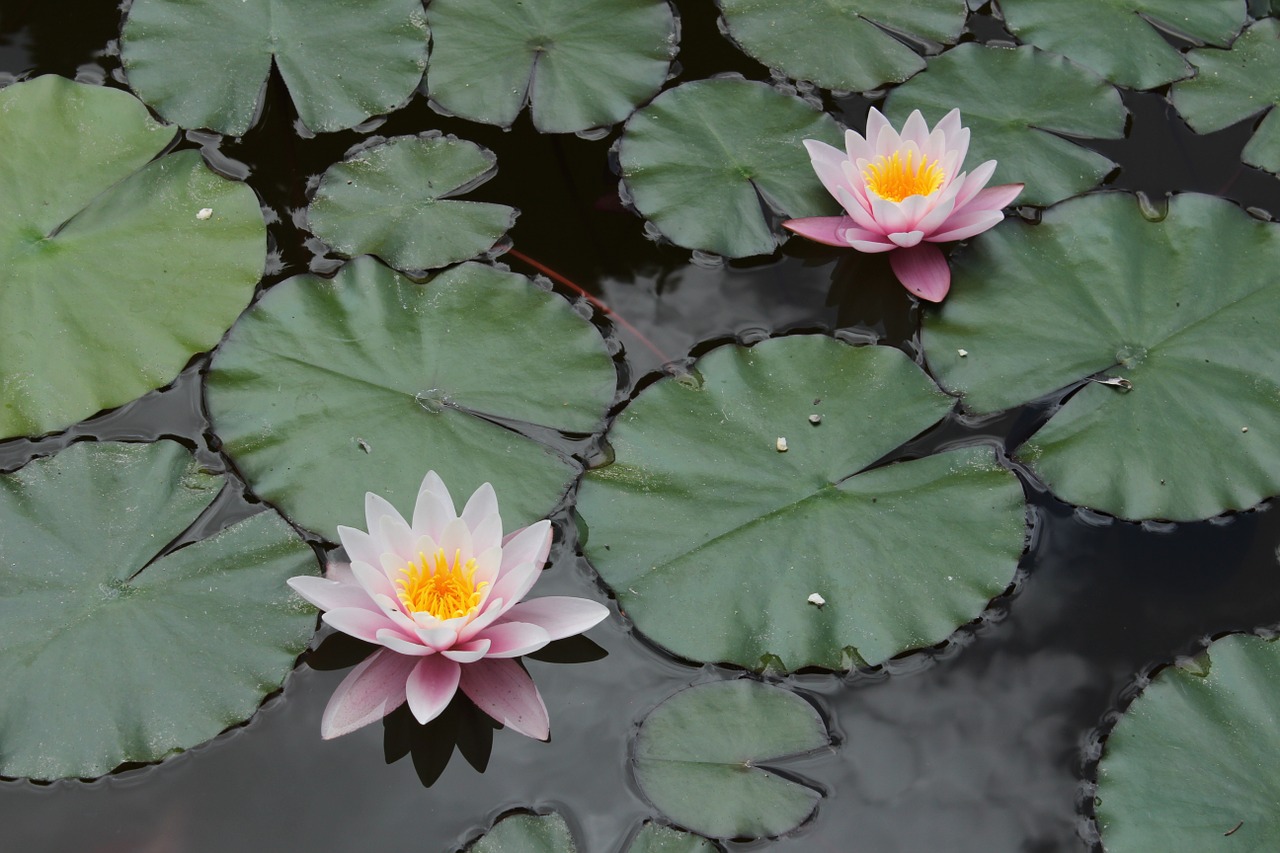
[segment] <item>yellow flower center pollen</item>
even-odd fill
[[[400,571],[405,577],[396,580],[400,601],[413,613],[426,612],[442,620],[469,615],[480,603],[482,590],[489,582],[475,583],[476,562],[474,558],[462,563],[460,550],[456,551],[452,562],[447,558],[442,548],[431,558],[420,552],[418,560],[410,563]]]
[[[936,191],[942,186],[944,175],[937,160],[932,162],[921,154],[919,163],[913,163],[915,151],[908,151],[905,157],[899,152],[894,152],[891,157],[878,156],[874,162],[868,163],[862,173],[867,189],[884,199],[898,203],[912,194],[926,196]]]

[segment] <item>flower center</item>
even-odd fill
[[[431,558],[420,552],[418,559],[399,571],[404,577],[396,580],[400,600],[412,613],[425,612],[441,620],[469,615],[480,603],[482,590],[489,582],[475,583],[476,562],[474,558],[462,563],[460,550],[456,551],[452,561],[447,558],[442,548]]]
[[[942,187],[944,176],[938,161],[931,161],[922,155],[918,163],[912,163],[916,152],[908,151],[904,158],[901,152],[894,152],[891,157],[880,156],[866,166],[862,173],[867,189],[884,199],[895,202],[899,202],[911,195],[927,196]]]

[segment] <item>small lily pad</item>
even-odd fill
[[[623,182],[638,212],[650,220],[670,241],[686,248],[703,250],[733,258],[772,253],[784,238],[776,224],[783,218],[837,213],[838,207],[816,178],[802,142],[810,138],[842,145],[842,136],[834,120],[805,101],[758,82],[722,78],[687,83],[663,93],[628,121],[618,145]]]
[[[908,3],[897,0],[719,0],[729,35],[750,55],[791,78],[812,82],[829,90],[866,91],[888,83],[902,82],[925,67],[925,60],[893,34],[898,32],[917,38],[953,44],[963,30],[967,12],[964,0],[918,0]]]
[[[372,116],[390,111],[410,99],[421,79],[426,63],[428,33],[420,0],[362,0],[359,4],[318,0],[132,0],[122,31],[121,59],[132,90],[166,119],[188,128],[206,127],[230,135],[242,136],[255,122],[273,63],[286,84],[302,122],[313,131],[324,132],[351,128]]]
[[[313,552],[275,512],[261,512],[203,540],[169,551],[165,550],[217,496],[225,480],[202,472],[189,451],[172,441],[149,444],[80,443],[0,478],[0,561],[5,567],[0,598],[0,737],[0,775],[44,779],[101,776],[124,762],[152,762],[200,743],[252,715],[265,696],[279,687],[314,630],[314,611],[297,603],[284,580],[317,569]]]
[[[616,124],[661,88],[677,49],[677,26],[667,0],[497,0],[433,0],[426,9],[432,32],[432,50],[427,84],[432,102],[444,111],[476,121],[508,127],[527,103],[536,129],[549,133],[575,132]]]
[[[1098,771],[1097,814],[1102,838],[1108,853],[1145,853],[1156,849],[1172,853],[1227,850],[1266,851],[1280,849],[1280,780],[1274,771],[1280,759],[1280,731],[1276,725],[1276,710],[1280,705],[1280,647],[1275,640],[1234,634],[1212,643],[1204,654],[1188,664],[1163,668],[1119,719],[1107,740]]]
[[[646,823],[641,829],[627,849],[627,853],[718,853],[719,849],[714,843],[697,835],[652,823]]]
[[[208,405],[218,436],[256,492],[304,527],[332,537],[337,526],[362,518],[365,491],[377,491],[397,506],[411,506],[424,472],[434,468],[456,494],[469,494],[488,480],[500,495],[507,528],[528,524],[548,514],[578,474],[579,464],[549,446],[515,431],[520,426],[582,435],[598,430],[616,387],[616,374],[599,332],[561,297],[536,287],[525,277],[473,262],[452,268],[419,285],[366,256],[348,263],[331,281],[306,274],[275,285],[238,322],[212,360],[207,386]]]
[[[470,853],[577,853],[578,847],[564,818],[555,812],[543,815],[522,813],[511,814],[497,821],[487,833],[466,849]]]
[[[1117,91],[1096,75],[1059,57],[1026,46],[1014,49],[963,44],[929,60],[928,68],[891,92],[885,103],[885,114],[899,128],[913,109],[920,109],[931,126],[953,108],[960,108],[964,124],[972,130],[967,162],[969,170],[989,159],[999,161],[993,183],[1025,182],[1020,203],[1048,205],[1095,187],[1116,165],[1107,158],[1072,142],[1071,137],[1111,139],[1123,137],[1126,113]]]
[[[967,407],[985,413],[1029,402],[1092,376],[1112,380],[1112,386],[1091,382],[1069,398],[1051,420],[1016,451],[1061,499],[1129,519],[1195,520],[1249,507],[1280,491],[1280,338],[1274,333],[1280,316],[1280,225],[1258,221],[1224,199],[1192,194],[1175,196],[1162,220],[1127,194],[1107,193],[1071,200],[1046,211],[1039,225],[1007,220],[954,258],[954,284],[948,302],[925,315],[922,339],[928,364],[943,386],[962,394]],[[1115,385],[1122,378],[1132,390]]]
[[[701,358],[692,377],[662,379],[642,391],[616,419],[607,436],[616,455],[613,463],[586,473],[576,508],[589,531],[584,550],[639,631],[678,655],[699,661],[728,662],[753,669],[821,667],[833,670],[878,663],[909,649],[939,643],[978,613],[1011,582],[1025,537],[1025,503],[1017,478],[997,464],[989,447],[971,447],[878,467],[871,465],[946,416],[953,404],[903,352],[885,347],[855,348],[820,335],[772,339],[751,348],[724,346]],[[937,560],[937,542],[945,540],[948,559]]]
[[[487,181],[496,171],[496,157],[488,150],[469,141],[437,135],[402,137],[363,149],[325,171],[307,214],[314,234],[344,255],[375,254],[396,269],[411,271],[435,269],[475,257],[493,246],[514,224],[517,211],[505,205],[453,199]]]
[[[714,838],[771,838],[796,828],[815,812],[821,792],[767,770],[764,763],[819,750],[830,744],[826,727],[814,708],[794,693],[745,679],[692,686],[665,700],[643,720],[631,748],[635,775],[644,796],[673,822]]]

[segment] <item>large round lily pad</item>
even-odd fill
[[[902,82],[925,67],[924,59],[890,32],[896,32],[940,42],[954,42],[963,31],[967,10],[964,0],[917,0],[908,4],[897,0],[719,0],[729,35],[750,55],[794,79],[810,81],[830,90],[866,91],[888,83]]]
[[[237,324],[212,360],[207,395],[215,430],[254,490],[303,526],[332,537],[336,526],[362,518],[365,491],[376,491],[398,506],[411,506],[425,470],[435,469],[455,494],[469,494],[488,480],[499,494],[506,528],[532,523],[552,509],[580,470],[577,462],[511,428],[523,424],[582,435],[597,431],[616,387],[616,374],[598,331],[559,296],[535,287],[524,277],[472,262],[453,268],[419,285],[366,256],[347,264],[332,281],[305,274],[274,286]]]
[[[510,126],[525,105],[529,103],[534,127],[543,132],[574,132],[616,124],[661,88],[677,49],[677,30],[672,10],[665,0],[503,0],[433,0],[426,8],[432,31],[432,51],[427,82],[432,102],[448,113],[490,124]]]
[[[1096,186],[1116,165],[1107,158],[1063,138],[1075,136],[1104,139],[1123,137],[1126,113],[1117,91],[1096,75],[1061,58],[1026,46],[1014,49],[963,44],[929,60],[927,69],[891,92],[885,103],[885,114],[899,128],[913,109],[920,109],[931,126],[953,108],[958,108],[972,136],[965,165],[970,170],[990,158],[999,161],[993,183],[1022,182],[1026,186],[1019,199],[1022,203],[1048,205]]]
[[[121,57],[131,88],[165,118],[187,128],[207,127],[231,135],[243,135],[255,121],[273,63],[286,84],[302,122],[315,132],[349,129],[372,116],[390,111],[410,99],[425,69],[428,36],[421,0],[362,0],[358,3],[300,0],[133,0],[123,27]]]
[[[1009,29],[1022,40],[1048,51],[1059,53],[1121,85],[1138,89],[1150,89],[1190,75],[1192,71],[1178,51],[1159,34],[1157,27],[1195,42],[1226,46],[1245,23],[1247,0],[1054,0],[1001,0],[1000,7]]]
[[[0,90],[0,145],[6,165],[0,171],[0,192],[5,214],[0,221],[0,438],[47,433],[131,400],[174,379],[194,354],[213,346],[246,305],[262,272],[266,253],[265,228],[256,197],[247,186],[217,177],[192,150],[153,159],[174,140],[174,130],[153,120],[139,101],[124,92],[46,76]]]
[[[929,366],[945,387],[961,392],[968,407],[985,412],[1014,407],[1096,374],[1132,383],[1132,391],[1092,382],[1081,389],[1018,452],[1061,499],[1130,519],[1194,520],[1249,507],[1280,491],[1280,278],[1280,226],[1255,220],[1227,200],[1202,195],[1175,195],[1163,221],[1149,220],[1131,195],[1115,193],[1073,199],[1046,212],[1040,226],[1011,221],[999,225],[955,260],[953,293],[944,305],[926,314],[922,339]]]
[[[469,141],[434,134],[421,137],[401,137],[363,149],[325,171],[307,214],[314,234],[347,256],[373,253],[397,269],[408,271],[434,269],[475,257],[493,246],[514,223],[517,211],[505,205],[453,199],[490,179],[496,171],[496,159],[490,151]]]
[[[855,348],[820,335],[773,339],[751,348],[726,345],[697,362],[697,380],[667,378],[645,389],[618,417],[607,435],[616,455],[613,464],[587,472],[576,507],[589,530],[586,553],[640,631],[680,656],[703,661],[727,661],[746,667],[845,669],[862,663],[877,664],[908,649],[938,643],[977,614],[1011,582],[1024,541],[1024,495],[1015,477],[996,463],[990,448],[974,447],[863,470],[942,418],[953,404],[903,352],[885,347]],[[946,560],[938,560],[939,542],[945,542]],[[825,603],[810,603],[815,592]]]
[[[274,511],[259,513],[203,540],[162,553],[214,499],[225,480],[202,472],[190,452],[172,441],[144,445],[81,443],[0,478],[0,665],[0,775],[41,779],[101,776],[124,762],[151,762],[200,743],[250,716],[266,695],[278,687],[315,629],[314,611],[290,594],[285,579],[316,570],[313,552]]]
[[[470,853],[577,853],[578,849],[568,825],[562,816],[553,812],[548,814],[515,813],[500,819],[487,833],[466,849]]]
[[[1195,661],[1161,670],[1121,717],[1108,738],[1099,767],[1097,815],[1103,841],[1108,853],[1143,853],[1154,850],[1182,853],[1213,851],[1272,851],[1280,848],[1280,779],[1274,771],[1280,760],[1280,734],[1275,713],[1280,706],[1280,647],[1275,640],[1234,634],[1215,642]]]
[[[698,685],[681,691],[660,704],[642,722],[632,746],[635,777],[645,797],[673,822],[708,836],[723,838],[773,837],[798,827],[814,812],[822,795],[816,790],[769,771],[764,763],[819,750],[829,745],[827,729],[814,708],[794,693],[747,679]]]
[[[1242,161],[1274,173],[1280,173],[1280,109],[1275,109],[1280,103],[1280,20],[1268,18],[1257,22],[1243,32],[1228,51],[1205,49],[1190,51],[1188,58],[1196,68],[1196,77],[1172,86],[1171,99],[1191,127],[1199,133],[1212,133],[1265,110],[1269,111],[1242,152]]]
[[[810,138],[842,145],[842,134],[833,119],[808,103],[762,83],[736,79],[713,79],[687,83],[662,94],[628,121],[617,147],[623,180],[638,212],[650,220],[666,237],[678,245],[735,258],[772,252],[783,239],[775,223],[783,218],[837,213],[838,207],[818,181],[802,142]]]

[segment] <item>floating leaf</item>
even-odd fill
[[[0,695],[0,775],[43,779],[101,776],[124,762],[151,762],[204,741],[253,714],[265,695],[278,688],[315,628],[314,612],[298,605],[284,583],[287,577],[315,570],[314,554],[274,512],[261,512],[210,537],[165,554],[166,546],[187,528],[217,495],[225,480],[200,471],[190,452],[174,442],[149,444],[78,443],[51,458],[39,459],[0,480],[0,676],[5,686]]]
[[[936,644],[974,617],[1010,583],[1024,542],[1024,498],[1015,476],[997,465],[989,448],[971,448],[864,470],[947,414],[952,402],[900,351],[884,347],[854,348],[821,335],[773,339],[751,348],[721,346],[699,361],[694,379],[663,378],[646,389],[617,417],[608,435],[616,461],[585,476],[576,508],[589,529],[586,553],[639,630],[680,656],[701,661],[727,661],[746,667],[843,669],[864,662],[874,665],[911,648]],[[946,560],[938,560],[938,542],[945,542]],[[808,601],[814,592],[826,601],[820,606]]]
[[[427,9],[433,44],[427,83],[432,101],[446,112],[481,122],[509,127],[526,104],[530,104],[533,124],[539,131],[551,133],[578,132],[619,122],[662,87],[676,51],[677,31],[672,9],[665,0],[525,0],[513,4],[505,0],[432,0]]]
[[[258,495],[271,501],[301,525],[332,537],[337,524],[353,524],[363,517],[364,493],[373,489],[397,506],[412,506],[424,471],[434,468],[457,495],[467,495],[488,480],[501,496],[507,529],[533,522],[550,511],[577,475],[577,463],[501,424],[511,422],[582,435],[596,431],[616,388],[616,375],[599,333],[560,297],[535,287],[523,277],[474,262],[456,267],[418,285],[365,256],[346,265],[332,281],[302,275],[272,287],[232,330],[211,363],[207,398],[217,434]]]
[[[639,213],[649,219],[668,239],[683,247],[704,250],[734,258],[773,252],[781,240],[775,219],[835,213],[838,209],[817,179],[801,141],[808,137],[842,145],[842,136],[834,120],[806,102],[761,83],[737,79],[714,79],[687,83],[664,93],[628,121],[618,146],[623,181]]]
[[[266,259],[265,228],[256,198],[247,186],[220,178],[204,165],[197,151],[184,151],[153,159],[171,143],[175,131],[152,120],[143,105],[127,93],[47,76],[0,90],[0,144],[8,168],[0,172],[0,193],[7,214],[0,223],[0,438],[45,433],[122,404],[172,380],[196,352],[212,347],[249,301]]]
[[[962,393],[969,408],[986,412],[1017,406],[1096,374],[1128,380],[1132,391],[1091,382],[1072,395],[1052,419],[1017,451],[1061,499],[1130,519],[1193,520],[1251,506],[1280,491],[1280,341],[1275,332],[1280,313],[1280,226],[1255,220],[1226,200],[1193,194],[1175,196],[1163,220],[1148,219],[1131,196],[1117,193],[1086,196],[1050,209],[1038,226],[1015,220],[1000,224],[957,258],[951,296],[941,308],[927,313],[922,337],[929,365],[944,386]]]
[[[970,170],[990,158],[999,162],[993,183],[1021,182],[1027,184],[1018,201],[1038,205],[1051,204],[1094,187],[1116,165],[1111,160],[1069,141],[1068,137],[1115,138],[1123,137],[1126,113],[1117,91],[1093,74],[1058,57],[1026,47],[1014,49],[962,44],[929,61],[928,69],[889,93],[884,112],[899,127],[913,109],[920,109],[931,126],[957,106],[972,135],[966,162]]]
[[[693,834],[652,823],[646,823],[641,829],[627,849],[627,853],[716,853],[719,849],[713,842]]]
[[[555,812],[543,815],[524,813],[511,814],[499,820],[487,833],[466,849],[471,853],[577,853],[578,849],[567,822]]]
[[[1120,85],[1137,89],[1150,89],[1190,75],[1192,71],[1177,49],[1170,45],[1156,28],[1162,29],[1189,41],[1226,46],[1239,31],[1246,19],[1246,0],[1023,0],[1001,0],[1000,7],[1009,30],[1023,41],[1047,51],[1061,54]]]
[[[794,693],[746,679],[697,685],[675,694],[652,711],[641,724],[631,748],[636,779],[645,797],[672,821],[706,835],[721,838],[773,837],[796,828],[813,813],[821,796],[818,791],[768,771],[763,763],[818,750],[829,745],[826,727],[814,708]]]
[[[1280,756],[1280,735],[1274,714],[1280,705],[1280,648],[1274,640],[1234,634],[1212,643],[1204,655],[1190,664],[1163,668],[1120,718],[1108,738],[1099,767],[1097,812],[1102,838],[1109,853],[1220,850],[1265,851],[1280,849],[1280,781],[1274,771]]]
[[[1280,174],[1280,110],[1275,108],[1280,102],[1280,21],[1269,17],[1257,22],[1243,32],[1228,51],[1208,49],[1190,51],[1188,57],[1197,70],[1196,78],[1172,86],[1171,100],[1196,133],[1209,133],[1220,130],[1259,112],[1269,110],[1241,154],[1245,163]]]
[[[469,141],[439,136],[401,137],[362,150],[325,171],[307,214],[314,234],[347,256],[374,253],[396,269],[414,271],[438,268],[475,257],[491,247],[514,223],[516,212],[506,205],[452,199],[486,182],[497,171],[493,153]]]
[[[133,0],[122,30],[121,59],[132,89],[167,120],[189,128],[206,127],[229,135],[243,135],[255,121],[272,64],[284,80],[303,124],[315,132],[349,129],[373,116],[391,111],[412,97],[426,65],[427,30],[420,0],[364,0],[358,4],[318,0]]]
[[[925,67],[924,59],[891,33],[903,33],[912,37],[950,43],[959,38],[966,20],[965,0],[925,0],[905,4],[899,0],[719,0],[729,34],[749,55],[797,80],[810,81],[829,90],[866,91],[888,83],[902,82]]]

